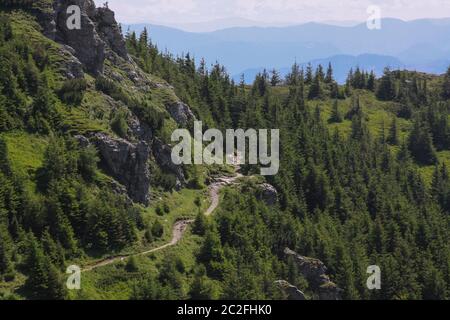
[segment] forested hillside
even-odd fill
[[[252,86],[233,82],[223,66],[197,63],[190,55],[174,57],[151,44],[151,30],[122,37],[109,8],[94,9],[92,1],[78,1],[83,7],[83,21],[92,21],[95,28],[81,38],[72,38],[62,25],[50,30],[46,19],[52,19],[52,1],[9,1],[1,6],[0,33],[0,299],[289,299],[276,283],[282,279],[303,291],[308,299],[322,298],[314,282],[303,273],[286,247],[304,256],[322,260],[342,299],[448,299],[450,295],[450,71],[439,77],[415,72],[387,70],[379,79],[358,69],[350,70],[346,85],[340,87],[334,79],[332,65],[302,70],[297,64],[284,80],[275,71],[258,74]],[[233,170],[225,166],[175,166],[170,163],[170,135],[176,127],[191,127],[193,119],[201,119],[207,128],[280,128],[280,173],[262,178],[256,166],[244,165],[241,170],[246,177],[220,194],[220,206],[210,217],[203,214],[208,202],[206,185],[216,176]],[[103,259],[123,254],[130,258],[82,273],[81,291],[66,290],[64,273],[68,265],[88,266]],[[182,219],[196,219],[177,245],[146,255],[133,255],[169,242],[173,223]],[[368,265],[378,265],[382,272],[382,289],[370,291],[366,286]],[[273,186],[278,196],[275,202],[263,201],[259,187],[264,184]]]

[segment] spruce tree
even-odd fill
[[[201,236],[205,235],[207,228],[207,220],[205,215],[199,210],[196,219],[194,223],[193,230],[194,233]]]
[[[311,64],[309,63],[307,66],[306,70],[305,79],[305,83],[309,85],[312,84],[313,78],[313,69]]]
[[[66,288],[64,287],[64,283],[62,278],[58,270],[52,263],[48,262],[48,289],[45,298],[52,300],[64,300],[66,296]]]
[[[375,91],[375,83],[376,79],[375,76],[374,71],[371,71],[367,82],[367,89],[371,91]]]
[[[362,118],[363,114],[362,106],[361,105],[359,96],[354,96],[352,100],[352,104],[351,108],[347,113],[345,116],[345,119],[350,120],[352,120],[355,115],[360,116],[358,117]]]
[[[331,63],[331,61],[328,66],[325,79],[325,83],[330,84],[334,81],[333,74],[333,69]]]
[[[333,104],[333,107],[332,112],[330,117],[329,122],[334,123],[341,123],[343,120],[342,116],[339,110],[338,103],[338,102],[336,99]]]
[[[432,138],[429,129],[425,125],[421,124],[418,118],[414,123],[414,125],[409,137],[408,143],[408,147],[412,155],[419,163],[427,165],[435,164],[437,160],[436,151],[434,147],[432,142]]]
[[[275,69],[274,68],[271,72],[271,81],[270,79],[271,86],[275,87],[276,86],[281,83],[281,78],[279,72]]]
[[[377,94],[378,99],[385,101],[392,100],[395,98],[395,86],[392,74],[390,70],[389,69],[385,69],[384,74],[380,80],[378,89]]]
[[[8,177],[12,174],[10,161],[8,155],[8,150],[6,142],[3,137],[0,137],[0,172],[4,174],[4,175]]]
[[[319,73],[320,72],[317,72],[310,87],[309,93],[308,96],[309,99],[315,99],[321,97],[322,93],[321,82],[321,77]]]
[[[5,273],[9,270],[11,264],[9,255],[8,248],[11,244],[8,240],[8,232],[7,228],[1,225],[0,226],[0,233],[1,231],[0,238],[0,275],[4,274]]]
[[[390,126],[389,133],[387,138],[387,142],[392,145],[398,145],[399,143],[398,131],[397,124],[397,120],[395,116],[392,121],[391,128]]]
[[[29,276],[26,282],[26,286],[31,293],[33,297],[40,299],[45,299],[48,293],[49,285],[49,277],[48,266],[49,262],[46,258],[40,246],[35,237],[30,233],[27,240],[28,247],[27,248],[28,254],[26,264],[27,271]]]

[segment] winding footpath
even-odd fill
[[[144,256],[176,245],[183,237],[185,232],[190,224],[194,223],[194,220],[181,220],[174,223],[172,234],[172,240],[168,243],[159,247],[142,252],[125,255],[120,255],[111,257],[86,266],[81,271],[86,272],[118,262],[122,261],[133,256]],[[238,172],[240,168],[236,165],[236,176],[222,176],[215,179],[213,183],[209,187],[209,194],[211,201],[210,207],[206,210],[205,215],[208,216],[212,214],[218,206],[220,201],[219,193],[222,188],[233,184],[240,178],[245,177]]]
[[[235,176],[231,177],[224,176],[217,179],[209,187],[209,192],[211,201],[211,205],[210,206],[205,213],[206,217],[207,216],[211,215],[218,206],[219,204],[219,193],[221,189],[225,186],[228,186],[234,184],[237,179],[244,177],[242,174],[238,173]]]

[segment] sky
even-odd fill
[[[312,21],[318,22],[331,21],[354,21],[361,22],[366,21],[369,16],[366,9],[372,5],[378,5],[381,10],[382,17],[392,17],[404,20],[410,20],[422,18],[435,18],[450,17],[450,0],[109,0],[109,7],[114,10],[118,21],[128,24],[133,23],[156,23],[169,26],[184,25],[203,23],[204,28],[208,28],[208,23],[217,20],[228,20],[228,24],[242,24],[243,20],[255,21],[257,25],[284,24],[299,24]],[[107,0],[94,0],[99,7]]]

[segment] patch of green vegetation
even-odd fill
[[[69,299],[76,300],[128,300],[139,283],[146,277],[158,275],[163,268],[163,261],[169,257],[175,257],[179,260],[181,260],[187,274],[186,282],[191,284],[193,270],[196,265],[195,253],[199,250],[203,241],[201,237],[192,234],[189,228],[182,240],[175,246],[143,256],[136,256],[135,259],[138,267],[138,271],[130,272],[126,270],[126,265],[129,259],[125,259],[121,262],[91,271],[82,273],[81,286],[81,290],[69,292]]]
[[[435,166],[423,166],[419,168],[421,174],[426,184],[429,186],[431,185],[433,177],[433,174],[435,170]],[[444,164],[449,168],[450,168],[450,151],[446,150],[447,151],[443,151],[437,152],[439,163]]]
[[[402,141],[407,138],[412,125],[411,121],[396,116],[393,102],[386,102],[377,100],[374,93],[366,90],[357,90],[354,94],[360,97],[360,102],[364,112],[367,116],[367,125],[372,135],[377,138],[381,137],[383,125],[384,123],[385,136],[394,118],[396,118],[398,127],[400,140]],[[351,132],[351,120],[347,119],[340,123],[327,123],[331,116],[334,100],[330,99],[324,99],[326,100],[315,101],[308,104],[312,111],[318,105],[321,112],[321,119],[325,122],[332,132],[336,129],[345,136]],[[353,97],[349,97],[344,100],[338,100],[338,107],[340,112],[343,116],[350,111]]]
[[[160,242],[165,243],[170,241],[172,237],[172,229],[175,222],[184,219],[194,219],[197,215],[199,211],[204,212],[209,205],[209,198],[206,190],[183,189],[178,192],[165,192],[156,196],[157,198],[150,207],[145,209],[144,217],[144,221],[148,223],[154,223],[157,219],[164,227],[164,235]],[[201,198],[200,207],[198,207],[195,200]],[[169,213],[164,212],[164,206],[169,207]],[[158,208],[162,208],[163,215],[158,214]]]
[[[12,133],[2,133],[0,136],[5,139],[8,149],[10,161],[14,172],[25,178],[29,185],[30,186],[35,186],[36,173],[39,168],[41,168],[43,163],[45,150],[48,144],[48,140],[40,136],[36,135],[28,134],[24,132],[16,132]],[[34,188],[30,189],[34,191]]]
[[[92,132],[109,132],[109,127],[105,125],[105,123],[100,120],[93,118],[89,117],[87,113],[83,109],[71,108],[62,110],[63,118],[63,125],[65,130],[71,134],[84,134]]]

